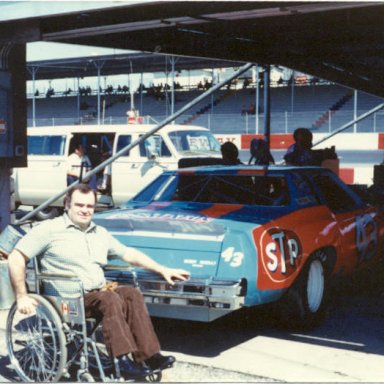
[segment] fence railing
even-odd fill
[[[309,112],[275,112],[271,113],[271,133],[291,133],[298,127],[308,127],[314,132],[332,132],[353,119],[353,111],[341,111],[333,114],[330,110],[322,125],[315,126],[315,122],[324,113],[317,111],[311,111]],[[191,115],[182,115],[176,119],[175,124],[183,124],[189,119],[189,124],[203,126],[215,133],[263,133],[264,129],[264,114],[259,114],[258,116],[249,114],[241,115],[240,113],[232,114],[210,114],[208,113],[195,117],[191,120]],[[28,119],[28,127],[73,125],[97,125],[97,117],[84,116],[86,117],[58,118],[53,117],[42,119]],[[380,111],[375,113],[348,129],[346,132],[384,132],[384,111]],[[100,123],[106,125],[115,124],[127,124],[127,116],[107,116]],[[166,115],[148,115],[143,117],[143,123],[150,124],[154,124],[165,119]],[[365,112],[359,110],[357,114],[359,115]]]

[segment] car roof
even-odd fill
[[[254,175],[266,175],[272,173],[285,173],[294,171],[295,172],[304,172],[316,169],[321,172],[328,172],[329,170],[325,168],[321,167],[311,166],[301,166],[279,165],[262,166],[248,165],[221,165],[217,165],[199,166],[179,169],[173,172],[180,174],[230,174],[239,175],[243,174]]]
[[[145,134],[157,126],[154,124],[122,124],[118,125],[90,125],[78,126],[74,125],[68,126],[62,126],[30,127],[28,129],[28,135],[62,135],[70,133],[86,133],[90,134],[95,133],[115,133],[113,132],[122,133],[134,133]],[[196,130],[209,132],[208,129],[203,127],[190,125],[178,125],[174,124],[165,126],[158,131],[164,132],[183,131]]]

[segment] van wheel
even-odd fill
[[[307,262],[298,278],[289,290],[282,301],[283,316],[289,322],[288,326],[298,329],[306,330],[311,329],[319,325],[325,317],[328,301],[329,291],[328,272],[325,264],[326,254],[318,250]]]
[[[39,211],[40,212],[36,213],[34,217],[39,221],[48,220],[46,219],[51,219],[59,215],[60,213],[59,209],[55,207],[48,207],[44,209]]]

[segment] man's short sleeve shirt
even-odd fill
[[[84,231],[74,224],[72,222],[66,214],[52,220],[48,220],[35,227],[17,243],[16,248],[24,254],[29,259],[39,256],[41,272],[52,273],[69,273],[75,275],[80,278],[86,291],[101,288],[105,283],[103,268],[107,263],[108,256],[123,258],[126,247],[117,240],[104,228],[91,223],[88,229]]]

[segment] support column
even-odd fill
[[[13,180],[11,181],[12,167],[22,166],[26,165],[26,76],[26,51],[25,44],[17,44],[7,43],[0,46],[0,231],[15,220],[11,212],[15,209]]]
[[[97,69],[97,77],[98,81],[97,82],[98,86],[97,93],[97,124],[100,125],[101,123],[101,96],[100,89],[101,83],[100,85],[101,70],[103,67],[105,62],[103,61],[98,61],[94,62],[94,64]]]
[[[32,68],[28,69],[32,76],[32,94],[33,92],[32,101],[32,124],[34,128],[36,125],[36,74],[38,70],[38,67],[30,67]]]
[[[270,67],[271,66],[267,65],[264,68],[264,137],[269,146],[270,144],[270,119],[271,115],[270,110]]]

